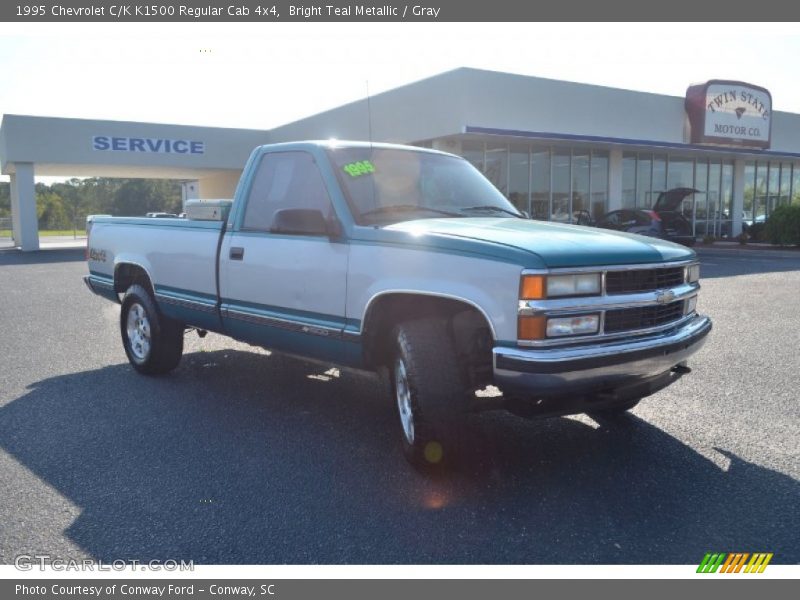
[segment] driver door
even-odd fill
[[[316,209],[328,218],[334,215],[329,194],[314,157],[306,151],[267,152],[262,156],[253,177],[243,211],[223,241],[220,257],[220,282],[221,310],[225,330],[231,337],[269,348],[329,360],[340,356],[345,318],[346,280],[349,246],[324,235],[277,233],[273,231],[275,212],[285,209]]]

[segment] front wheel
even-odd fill
[[[397,407],[404,454],[408,461],[417,468],[427,470],[454,463],[460,451],[463,419],[466,405],[466,387],[455,349],[445,321],[441,319],[430,318],[411,321],[399,325],[395,331],[395,347],[391,364],[391,381],[393,394]]]
[[[183,349],[183,326],[175,321],[166,317],[159,312],[151,295],[143,286],[137,284],[130,287],[127,291],[122,302],[120,321],[121,334],[124,348],[130,363],[140,373],[150,375],[164,374],[174,369],[179,363]]]

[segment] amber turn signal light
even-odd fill
[[[540,340],[546,337],[546,316],[522,316],[518,318],[518,340]]]
[[[542,299],[546,297],[545,282],[545,277],[542,275],[524,275],[521,280],[520,293],[520,299],[525,300],[533,300]]]

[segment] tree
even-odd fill
[[[38,183],[36,191],[37,217],[40,229],[49,230],[70,229],[71,225],[68,211],[61,196],[51,191],[44,185]],[[41,189],[38,185],[42,185]]]
[[[143,216],[148,212],[172,212],[178,214],[181,210],[181,185],[175,181],[156,179],[121,179],[97,177],[82,179],[74,178],[67,181],[52,184],[36,183],[35,188],[39,229],[75,229],[82,232],[85,225],[86,216],[90,214],[109,214],[117,216]],[[10,218],[10,186],[8,182],[0,182],[0,218]]]
[[[10,184],[7,182],[0,182],[0,218],[6,218],[10,217]]]

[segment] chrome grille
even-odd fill
[[[607,271],[606,276],[606,294],[620,294],[644,292],[677,286],[684,282],[684,267],[672,267],[668,268],[657,268],[616,271]]]
[[[684,314],[684,301],[682,300],[663,305],[650,306],[610,310],[605,313],[605,333],[614,333],[655,327],[679,320]]]

